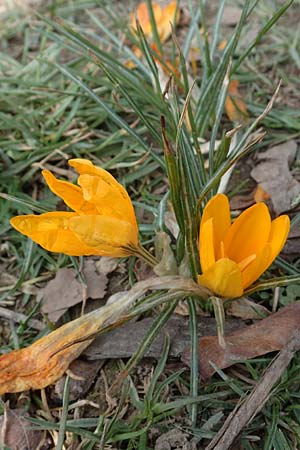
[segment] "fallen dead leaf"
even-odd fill
[[[69,308],[81,302],[87,298],[100,299],[105,296],[107,283],[107,277],[103,274],[99,274],[96,268],[94,260],[86,258],[83,269],[83,274],[85,279],[86,285],[79,282],[75,269],[62,268],[58,270],[54,279],[48,282],[46,286],[39,291],[37,300],[43,299],[41,308],[42,312],[48,315],[49,320],[55,323]]]
[[[69,367],[68,372],[70,373],[69,390],[69,397],[71,401],[77,400],[85,395],[89,390],[91,386],[94,381],[97,374],[101,368],[105,361],[104,360],[86,361],[78,359],[73,361]],[[51,394],[51,400],[58,401],[62,401],[66,378],[65,374],[55,383],[54,390]]]
[[[269,315],[270,311],[266,308],[256,302],[250,300],[246,298],[240,298],[232,301],[226,309],[226,314],[233,316],[238,317],[244,320],[257,319],[261,319]]]
[[[151,327],[154,320],[153,318],[147,318],[137,321],[131,321],[119,328],[114,329],[97,337],[91,345],[84,350],[83,356],[92,361],[99,359],[104,359],[127,358],[132,356],[141,342],[144,336]],[[190,334],[188,317],[184,317],[174,314],[168,321],[145,353],[146,357],[159,358],[163,349],[165,335],[170,336],[170,349],[169,356],[178,358],[182,355],[187,345],[190,341]],[[198,322],[198,336],[204,336],[216,333],[216,320],[210,317]],[[225,327],[226,332],[230,333],[242,327],[244,324],[241,320],[229,318],[226,322]]]
[[[11,450],[33,450],[37,449],[43,438],[43,431],[35,430],[30,429],[31,423],[25,418],[29,416],[20,409],[11,410],[6,407],[3,414],[0,418],[0,432],[1,440],[0,444],[1,448],[7,448]]]
[[[97,270],[100,274],[107,275],[116,270],[120,262],[119,258],[107,257],[103,256],[98,260],[95,263]]]
[[[107,287],[108,280],[106,274],[100,273],[98,271],[97,265],[95,260],[87,258],[85,258],[83,269],[83,273],[85,280],[87,288],[86,294],[87,298],[96,299],[102,299],[105,295]]]
[[[226,345],[224,349],[219,345],[217,336],[208,336],[199,338],[199,372],[204,379],[210,378],[215,371],[214,367],[209,363],[211,362],[218,368],[223,369],[232,365],[264,354],[282,349],[291,339],[294,332],[300,329],[300,302],[296,302],[281,309],[281,310],[254,324],[243,328],[225,336],[225,341]],[[188,364],[190,351],[188,346],[183,355],[183,361]]]
[[[77,304],[83,301],[83,285],[76,279],[76,272],[74,269],[62,268],[57,271],[55,278],[48,283],[39,293],[37,298],[38,302],[42,297],[42,304],[41,308],[42,312],[48,315],[49,320],[55,323],[66,312],[68,308]]]
[[[278,215],[295,207],[294,203],[300,196],[300,183],[293,177],[289,168],[295,157],[297,149],[297,143],[292,140],[285,143],[271,148],[265,152],[259,153],[258,158],[261,162],[251,170],[251,175],[261,186],[263,190],[269,194],[272,202],[275,213]]]

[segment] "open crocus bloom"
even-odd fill
[[[39,215],[29,215],[17,216],[11,219],[11,225],[18,231],[27,236],[47,250],[54,252],[59,252],[74,256],[87,255],[95,255],[121,257],[133,254],[138,245],[138,228],[134,211],[131,201],[126,190],[104,169],[94,166],[91,161],[83,159],[73,159],[68,162],[79,173],[78,186],[66,181],[57,180],[49,170],[44,170],[42,173],[50,189],[64,201],[74,212],[51,212]]]
[[[222,194],[216,194],[207,204],[204,209],[200,226],[199,249],[202,274],[198,278],[198,283],[208,288],[218,296],[232,298],[241,296],[244,290],[254,282],[270,265],[282,249],[286,241],[290,227],[289,217],[285,214],[272,221],[267,206],[263,203],[259,203],[247,209],[231,224],[230,208],[228,198]]]
[[[170,24],[174,24],[175,20],[175,15],[176,11],[177,3],[176,1],[172,1],[164,7],[159,4],[160,3],[153,2],[152,5],[153,12],[160,40],[163,42],[170,36],[172,32],[172,28]],[[131,26],[134,31],[136,30],[136,19],[137,19],[146,37],[152,38],[152,28],[147,5],[146,1],[139,4],[135,13],[131,15]],[[177,14],[177,21],[179,18],[179,14]]]

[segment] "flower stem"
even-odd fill
[[[216,319],[217,329],[218,340],[220,347],[225,348],[226,345],[225,340],[224,331],[225,319],[225,315],[223,301],[222,299],[212,296],[214,297],[210,297],[210,299],[213,305],[215,318]]]
[[[135,255],[140,258],[146,262],[152,267],[156,266],[157,265],[159,261],[157,260],[155,256],[154,256],[145,248],[140,244],[139,245],[135,251]]]

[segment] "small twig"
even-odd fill
[[[272,388],[277,382],[289,364],[294,355],[294,353],[300,349],[300,335],[299,330],[293,333],[292,337],[285,347],[278,354],[265,372],[261,379],[253,390],[231,413],[215,437],[205,449],[206,450],[228,450],[241,431],[256,415],[263,407],[270,396]]]

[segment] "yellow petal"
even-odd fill
[[[10,223],[16,230],[30,238],[41,246],[47,250],[54,252],[60,252],[71,256],[90,255],[98,255],[97,250],[80,241],[78,238],[69,227],[69,223],[70,219],[76,217],[77,213],[65,212],[51,212],[39,215],[29,215],[17,216],[11,219]]]
[[[267,269],[270,264],[270,261],[272,252],[271,245],[267,244],[251,263],[242,271],[242,277],[244,289],[249,286],[258,279],[263,272]]]
[[[179,19],[179,12],[180,10],[178,9],[177,15],[176,19],[175,16],[177,5],[177,1],[175,0],[173,1],[172,1],[162,9],[162,13],[160,19],[156,19],[157,23],[158,33],[161,40],[163,43],[170,36],[172,32],[172,28],[171,24],[177,23]]]
[[[285,245],[290,229],[290,218],[286,215],[282,215],[272,221],[270,233],[268,241],[271,245],[272,249],[270,264],[277,256]]]
[[[130,221],[135,228],[137,233],[138,231],[134,210],[129,196],[125,188],[120,184],[117,181],[109,172],[99,167],[93,165],[91,161],[83,159],[72,159],[68,161],[70,166],[74,167],[75,169],[80,175],[78,182],[81,185],[84,197],[88,201],[95,202],[95,205],[99,213],[102,214],[103,208],[107,208],[110,203],[113,209],[122,210],[122,219]],[[110,189],[111,200],[106,201],[106,204],[103,204],[101,198],[101,191],[103,188],[107,194]],[[100,200],[98,200],[98,196],[100,196]]]
[[[229,202],[227,196],[223,194],[217,194],[207,203],[204,209],[203,214],[201,219],[200,230],[200,241],[201,239],[201,229],[204,223],[208,220],[212,218],[213,219],[214,243],[214,253],[216,259],[220,259],[223,255],[222,256],[221,244],[224,240],[230,228],[231,223]],[[201,248],[200,250],[200,259],[201,257]]]
[[[113,187],[102,178],[96,175],[83,174],[79,176],[78,183],[82,189],[83,195],[86,201],[93,204],[98,214],[114,217],[118,219],[129,221],[137,230],[137,225],[134,210],[129,196],[124,194],[124,189],[120,190],[118,185],[118,188]]]
[[[56,178],[51,172],[47,170],[43,170],[42,174],[48,186],[54,194],[58,196],[63,199],[68,206],[79,214],[96,214],[97,210],[93,204],[87,201],[83,198],[83,194],[81,188],[69,182],[56,179]]]
[[[70,219],[70,227],[79,240],[83,242],[88,246],[95,248],[100,255],[105,256],[114,256],[119,257],[128,256],[129,252],[123,248],[128,246],[133,247],[137,247],[138,243],[138,235],[136,230],[131,223],[111,217],[97,215],[87,216],[75,216]]]
[[[136,19],[137,19],[146,37],[152,37],[152,29],[148,9],[146,2],[143,2],[139,4],[135,13],[131,14],[131,26],[133,30],[137,30],[136,23]],[[158,3],[154,2],[152,4],[153,13],[157,25],[161,19],[162,11],[161,7]]]
[[[175,19],[178,22],[179,18],[179,8],[176,18],[175,18],[175,14],[177,6],[176,0],[174,0],[162,8],[158,2],[152,2],[152,7],[155,21],[159,36],[161,41],[163,42],[172,34],[172,29],[170,23],[174,25]],[[137,19],[146,37],[153,38],[153,34],[148,9],[146,2],[141,2],[138,6],[135,14],[131,14],[131,28],[136,31],[136,19]]]
[[[252,254],[258,255],[260,253],[267,243],[271,227],[271,218],[267,206],[263,203],[259,203],[247,209],[234,221],[225,239],[225,253],[227,257],[238,263]]]
[[[267,245],[263,249],[257,256],[257,258],[242,272],[243,282],[244,288],[246,288],[259,278],[271,264],[280,252],[284,245],[287,239],[290,228],[290,221],[288,215],[282,215],[275,219],[271,224],[271,228],[269,237]]]
[[[228,298],[233,298],[241,296],[243,293],[242,277],[241,272],[237,264],[233,261],[227,258],[223,258],[219,260],[205,272],[201,275],[198,276],[198,283],[206,287],[210,290],[217,295]]]
[[[201,225],[199,239],[199,250],[200,260],[202,272],[207,271],[215,262],[214,242],[213,227],[213,220],[214,219],[210,218]]]
[[[76,158],[77,159],[72,159],[68,161],[68,164],[72,167],[81,175],[83,174],[96,175],[100,177],[109,184],[113,187],[119,188],[122,187],[112,175],[107,171],[106,170],[94,165],[91,161],[86,159]]]

